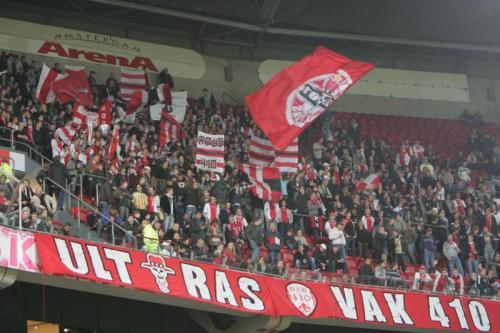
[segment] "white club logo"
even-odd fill
[[[338,98],[351,86],[353,82],[349,74],[343,70],[318,76],[309,80],[291,92],[287,99],[286,108],[286,118],[289,125],[300,127],[304,127],[315,119]]]
[[[149,269],[152,274],[155,278],[156,283],[161,291],[164,293],[168,293],[170,292],[167,278],[169,274],[171,275],[175,275],[175,271],[170,267],[166,266],[165,262],[163,257],[154,254],[148,253],[147,256],[147,261],[142,263],[141,267]]]
[[[287,295],[292,303],[300,312],[306,316],[310,316],[315,310],[317,305],[317,301],[315,296],[312,292],[310,288],[302,284],[296,283],[291,283],[287,285]]]

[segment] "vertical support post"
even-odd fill
[[[111,223],[112,240],[112,244],[115,245],[116,245],[115,242],[115,233],[114,226],[114,222],[108,222]]]
[[[99,195],[100,183],[97,183],[96,186],[96,207],[99,207]]]
[[[70,188],[70,186],[68,184],[68,179],[66,179],[66,191],[67,193],[71,193]],[[67,207],[69,211],[71,208],[71,197],[72,196],[68,195],[68,207]]]
[[[81,204],[83,200],[83,177],[84,176],[80,175],[80,198],[81,199],[77,200],[78,206],[77,204],[78,210],[78,227],[80,231],[81,225]]]
[[[18,220],[19,224],[19,228],[21,231],[22,227],[22,185],[23,184],[19,183],[18,188],[18,206],[19,212],[18,216],[19,216]]]
[[[77,212],[78,218],[77,216],[78,225],[78,229],[80,232],[81,218],[81,203],[78,199],[77,204]]]

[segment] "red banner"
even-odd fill
[[[319,283],[289,280],[237,271],[210,264],[160,256],[143,252],[63,237],[37,233],[35,236],[43,273],[61,275],[101,282],[199,301],[239,311],[274,316],[294,316],[308,318],[328,318],[380,325],[427,329],[468,330],[474,332],[500,332],[500,302],[491,300],[447,295],[383,289],[366,286]]]
[[[255,122],[279,151],[283,150],[313,121],[319,116],[336,100],[346,93],[348,89],[373,68],[373,65],[367,63],[354,61],[344,56],[323,47],[319,47],[312,53],[278,73],[259,90],[245,97],[245,101],[252,117]]]
[[[30,232],[0,226],[0,266],[24,271],[35,272],[40,272],[38,256],[36,250],[34,235]]]

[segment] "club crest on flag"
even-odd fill
[[[349,74],[343,70],[338,70],[337,72],[320,75],[309,80],[290,93],[287,99],[286,110],[286,118],[289,125],[303,127],[311,122],[317,117],[348,89],[353,82]]]
[[[317,305],[317,301],[315,296],[312,292],[310,288],[302,284],[298,283],[291,283],[287,285],[287,295],[291,302],[300,312],[306,316],[310,316],[315,310]]]

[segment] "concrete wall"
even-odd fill
[[[352,95],[344,95],[334,106],[334,110],[349,112],[372,113],[440,118],[458,118],[465,108],[474,112],[480,110],[485,120],[500,123],[500,80],[496,81],[488,79],[468,77],[468,82],[470,94],[470,103],[465,103],[436,101]],[[204,56],[206,63],[206,72],[203,78],[199,80],[188,82],[188,80],[176,80],[176,87],[189,90],[191,96],[198,96],[205,87],[214,93],[217,98],[221,99],[224,92],[238,99],[242,99],[245,95],[259,88],[262,84],[258,78],[257,73],[259,62],[240,60],[232,60],[208,56]],[[233,82],[224,81],[224,67],[230,64],[233,69]],[[489,101],[488,96],[488,89],[492,90],[496,97],[496,101]]]
[[[206,64],[206,71],[204,76],[199,80],[191,80],[175,79],[176,89],[187,89],[190,96],[201,96],[202,89],[206,88],[213,92],[217,99],[222,99],[223,92],[239,100],[249,93],[259,88],[262,84],[258,77],[257,70],[260,62],[252,61],[227,59],[208,56],[204,56]],[[230,82],[225,81],[224,67],[231,66],[234,79]]]

